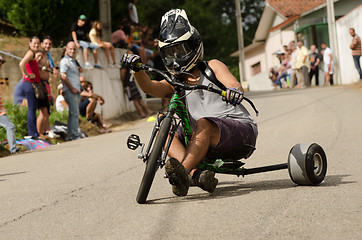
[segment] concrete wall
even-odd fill
[[[94,87],[94,92],[104,97],[106,103],[102,106],[97,106],[96,111],[97,112],[102,114],[103,118],[107,119],[117,117],[130,111],[134,111],[135,109],[132,102],[129,102],[124,93],[120,77],[120,70],[117,68],[108,68],[104,49],[99,51],[99,59],[98,63],[104,68],[98,69],[85,70],[84,74],[87,80],[93,83]],[[22,76],[18,64],[19,64],[19,60],[3,55],[1,55],[5,58],[6,62],[0,72],[0,78],[7,79],[7,84],[0,84],[1,91],[5,100],[13,100],[13,92],[16,85],[20,80]],[[51,52],[56,65],[58,65],[64,49],[52,49]],[[61,80],[51,77],[50,82],[53,96],[57,97],[57,86]],[[119,63],[121,58],[126,51],[123,49],[116,49],[116,63]],[[26,50],[19,50],[17,51],[11,51],[10,53],[17,56],[22,57],[25,55]],[[77,59],[80,62],[81,66],[84,66],[83,56],[81,50],[78,50]],[[89,53],[89,61],[94,64],[93,54]],[[144,99],[146,95],[142,93]]]
[[[349,33],[349,28],[354,28],[357,34],[361,37],[362,35],[362,24],[361,26],[362,18],[362,4],[356,8],[342,18],[339,19],[336,23],[337,36],[338,40],[339,59],[341,76],[342,84],[346,84],[353,83],[359,81],[359,76],[354,64],[350,48],[349,47],[352,41],[352,38]]]

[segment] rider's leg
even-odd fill
[[[179,137],[175,136],[171,144],[168,154],[169,157],[172,157],[179,160],[180,161],[184,159],[186,153],[186,149],[185,147],[178,138]]]
[[[198,164],[205,156],[208,151],[209,147],[215,147],[218,143],[220,139],[220,132],[218,126],[213,122],[206,119],[202,118],[198,120],[197,119],[196,128],[191,141],[187,149],[186,154],[182,162],[183,166],[189,171],[193,170]]]

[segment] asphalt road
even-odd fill
[[[253,167],[286,162],[290,149],[297,143],[318,143],[324,148],[328,159],[328,171],[324,182],[318,186],[297,186],[291,181],[287,170],[264,173],[242,177],[218,175],[219,184],[213,195],[196,188],[191,188],[187,197],[175,197],[167,180],[163,179],[163,170],[157,172],[149,197],[149,204],[139,205],[135,199],[145,166],[137,157],[137,152],[128,150],[125,143],[128,135],[138,133],[143,141],[147,141],[153,124],[143,120],[137,121],[117,132],[53,146],[47,149],[0,159],[0,239],[190,239],[362,239],[362,113],[361,108],[362,90],[343,87],[329,87],[262,93],[249,95],[260,111],[260,116],[256,118],[259,128],[259,134],[256,152],[247,161],[245,167]]]

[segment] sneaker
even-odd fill
[[[115,63],[110,63],[108,64],[109,68],[116,68],[116,67]]]
[[[89,70],[94,68],[93,67],[89,62],[86,62],[85,65],[85,69]]]
[[[49,130],[46,135],[51,138],[53,139],[54,138],[58,138],[61,136],[55,133],[51,130]]]
[[[100,68],[98,69],[102,68],[100,65],[96,64],[94,64],[94,68]]]
[[[180,196],[186,196],[188,192],[189,186],[188,174],[186,170],[183,166],[178,160],[174,158],[169,158],[165,165],[165,169],[166,173],[169,178],[169,181],[172,186],[172,190],[175,195]]]
[[[193,181],[193,185],[195,184],[202,189],[208,192],[212,193],[215,189],[218,183],[218,179],[216,178],[215,177],[215,173],[211,171],[207,170],[205,170],[200,173],[200,170],[196,170],[194,173],[194,175],[192,178],[194,182]]]

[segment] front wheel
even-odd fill
[[[312,144],[298,144],[294,146],[291,150],[289,154],[288,162],[288,166],[289,174],[293,182],[299,185],[316,185],[320,183],[324,180],[326,174],[327,168],[327,160],[326,155],[324,151],[320,145],[314,143]]]
[[[146,163],[146,167],[141,183],[136,200],[140,204],[145,203],[148,195],[157,170],[158,169],[163,148],[166,142],[169,132],[171,125],[172,118],[167,117],[162,121],[160,129],[157,135],[148,159]]]

